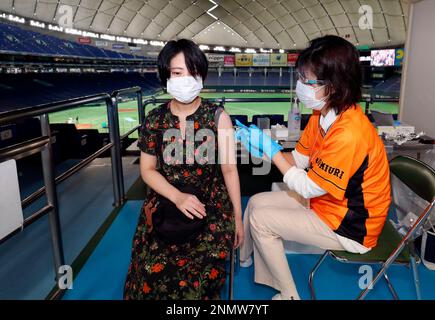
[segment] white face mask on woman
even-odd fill
[[[195,77],[191,76],[184,76],[180,77],[172,77],[167,80],[167,92],[174,98],[179,102],[187,104],[192,102],[199,94],[203,86],[202,78],[199,76]]]
[[[296,94],[298,98],[304,105],[306,107],[310,109],[317,110],[322,110],[326,103],[326,96],[321,99],[317,99],[316,97],[316,93],[324,87],[325,85],[315,88],[306,84],[305,84],[298,80],[297,82],[296,89]]]

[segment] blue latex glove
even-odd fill
[[[240,141],[242,144],[254,157],[263,158],[263,153],[270,159],[279,151],[283,149],[281,145],[276,142],[269,136],[261,131],[258,127],[253,124],[248,127],[240,122],[241,121],[236,120],[236,124],[238,128],[235,134],[235,138]]]
[[[248,129],[249,129],[249,128],[238,120],[236,119],[235,121],[237,126],[241,128]]]
[[[249,142],[250,146],[261,151],[263,153],[271,160],[277,153],[283,149],[283,147],[275,141],[268,135],[266,134],[256,126],[252,123],[249,128],[250,137]]]
[[[249,128],[243,125],[237,129],[235,133],[235,139],[240,141],[246,150],[251,153],[253,157],[261,158],[263,157],[263,153],[259,150],[250,144],[249,141],[250,135]]]

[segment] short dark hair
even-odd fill
[[[206,56],[198,46],[193,41],[186,39],[181,39],[177,41],[175,40],[168,41],[167,44],[163,47],[158,56],[157,63],[160,80],[163,86],[166,86],[167,81],[170,77],[170,63],[173,57],[182,52],[184,53],[187,68],[190,73],[194,77],[198,75],[201,76],[203,81],[206,79],[208,70],[208,61]]]
[[[299,56],[296,63],[296,69],[304,76],[306,70],[310,70],[318,79],[326,81],[328,98],[327,103],[328,108],[334,108],[337,113],[344,111],[359,102],[362,96],[361,90],[362,80],[362,75],[359,54],[355,46],[346,40],[340,37],[332,35],[327,35],[311,41],[309,47],[303,50]]]

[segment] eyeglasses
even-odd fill
[[[326,84],[326,80],[310,79],[305,78],[302,74],[298,72],[297,75],[298,80],[305,84],[312,85],[316,85],[316,84],[321,86]]]

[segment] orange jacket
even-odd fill
[[[328,193],[324,195],[311,199],[311,208],[330,228],[340,235],[358,242],[367,247],[375,247],[379,236],[385,223],[391,199],[389,165],[384,146],[375,129],[359,106],[353,106],[340,114],[325,134],[319,123],[320,119],[320,113],[313,113],[295,149],[310,158],[310,167],[308,171],[308,177]]]

